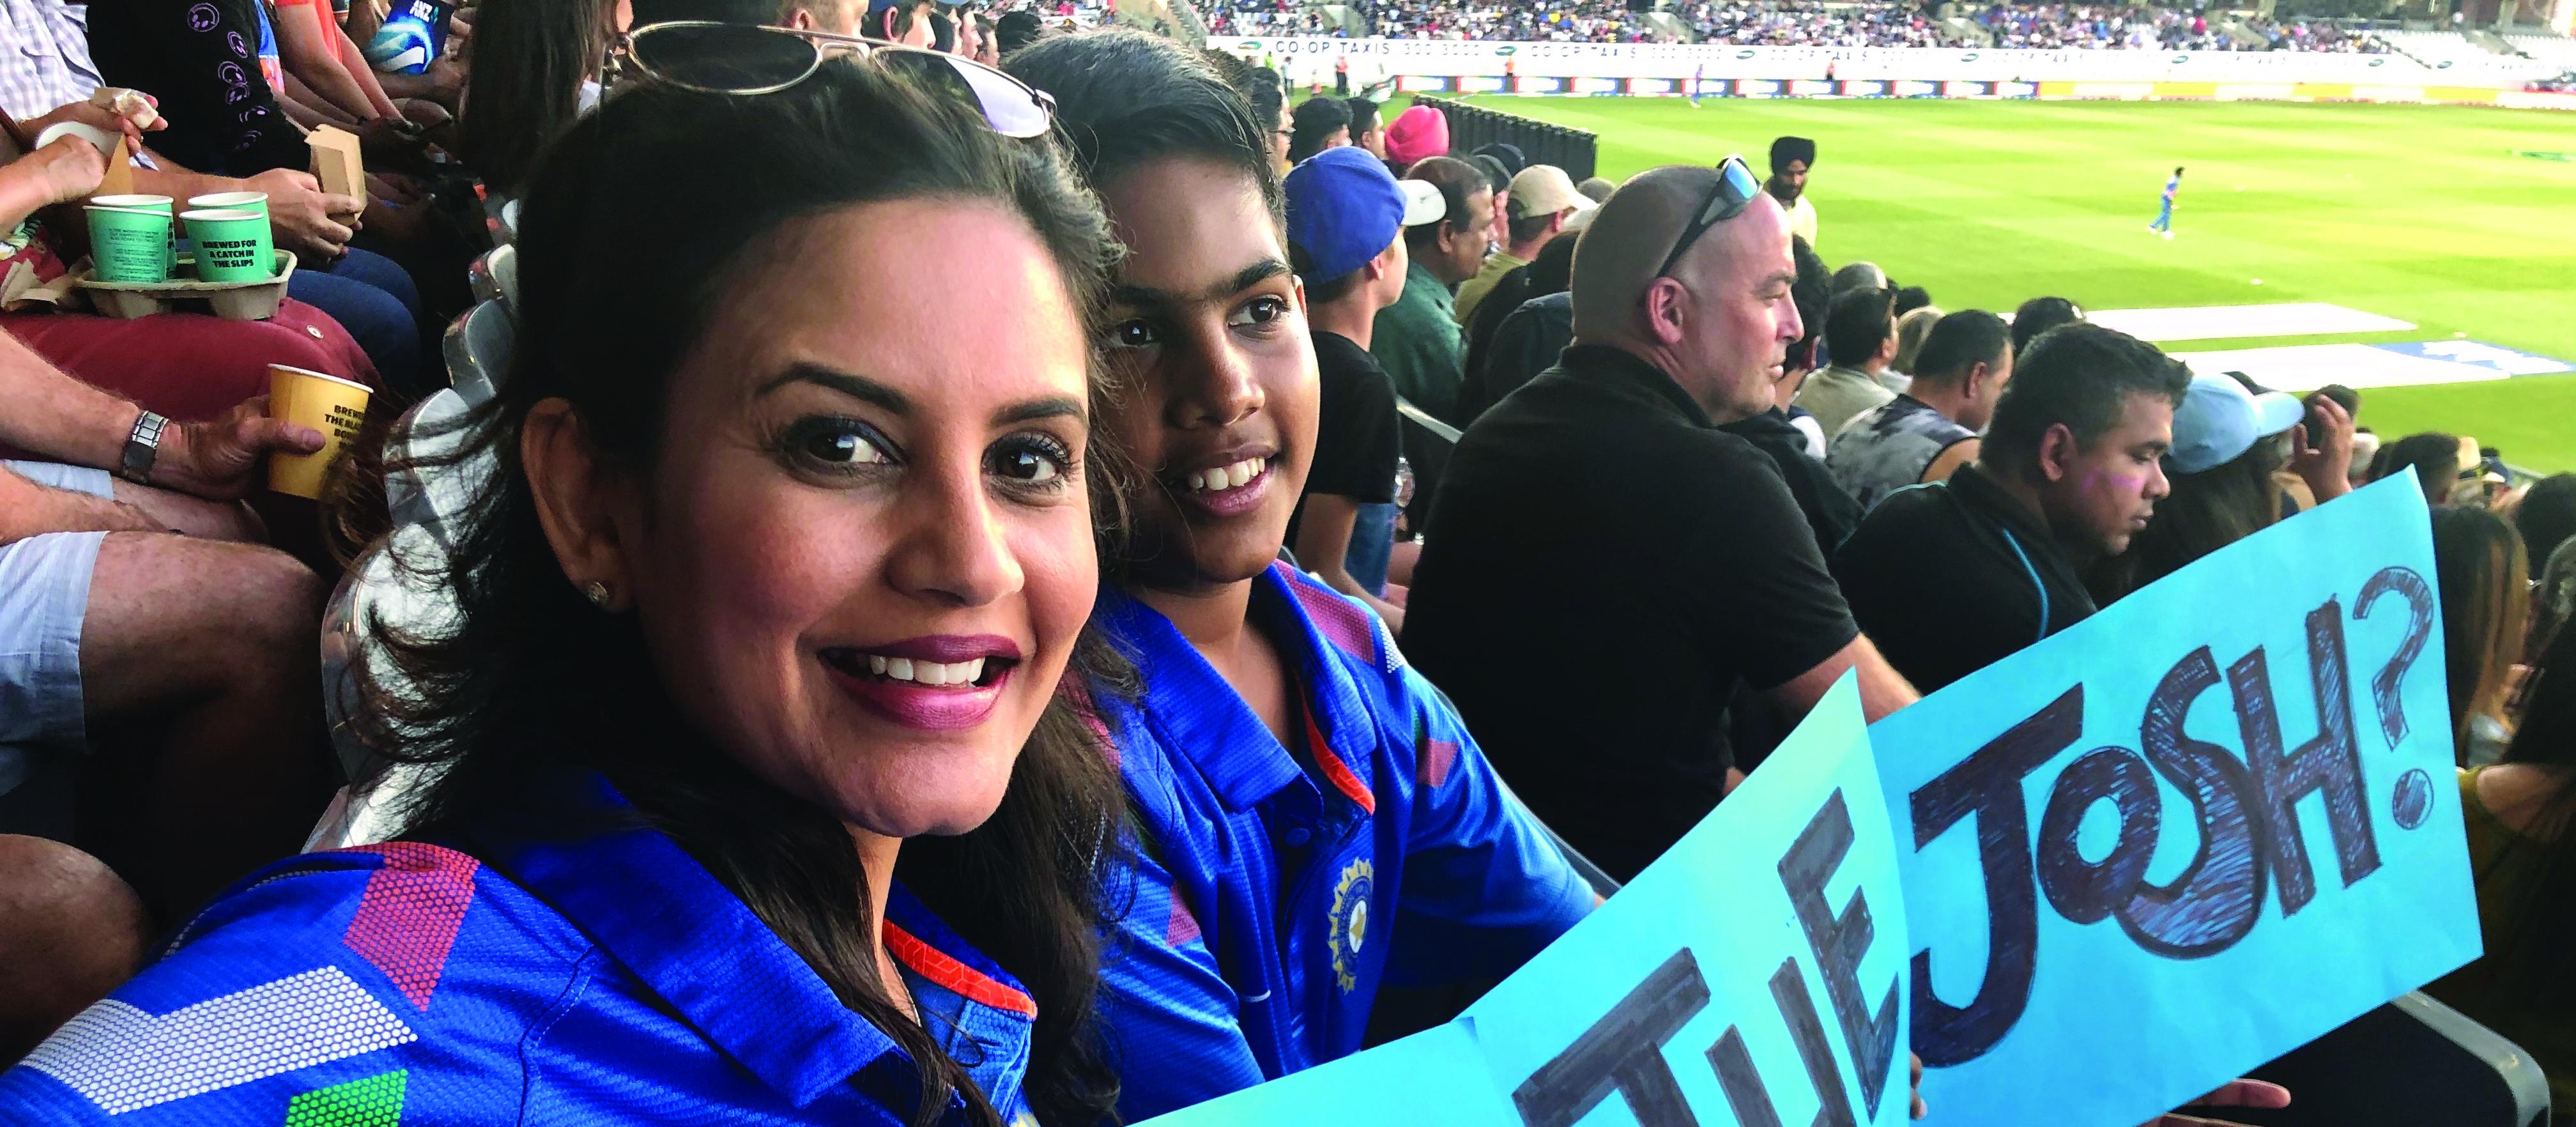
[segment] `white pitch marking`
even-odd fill
[[[2412,323],[2330,303],[2268,304],[2088,311],[2086,319],[2149,341],[2170,341],[2402,331],[2418,327]]]
[[[2201,352],[2179,352],[2170,354],[2202,375],[2240,370],[2264,387],[2302,393],[2334,382],[2357,389],[2486,381],[2509,378],[2506,373],[2491,367],[2412,356],[2359,344],[2328,344]]]

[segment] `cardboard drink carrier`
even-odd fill
[[[102,314],[126,320],[172,311],[201,311],[232,320],[265,320],[274,317],[284,299],[298,259],[291,251],[275,250],[273,276],[262,280],[221,283],[196,280],[191,258],[177,258],[170,277],[159,282],[111,282],[96,278],[93,264],[85,260],[74,269],[71,280]],[[365,199],[366,189],[358,136],[326,124],[307,135],[312,152],[312,171],[325,192]],[[124,139],[119,136],[100,195],[133,194],[132,173]]]

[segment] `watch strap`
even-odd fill
[[[170,421],[164,416],[146,409],[140,413],[124,446],[117,476],[138,484],[146,484],[156,461],[162,434]]]

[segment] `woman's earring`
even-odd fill
[[[591,580],[582,585],[581,592],[594,607],[603,610],[607,610],[612,596],[607,583],[597,580]]]

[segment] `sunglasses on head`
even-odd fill
[[[1742,213],[1758,195],[1761,189],[1760,182],[1740,155],[1729,155],[1717,167],[1718,179],[1690,225],[1686,226],[1675,245],[1656,273],[1656,277],[1666,277],[1689,248],[1711,228]]]
[[[929,49],[816,31],[707,21],[673,21],[647,25],[621,35],[609,54],[613,73],[624,63],[651,80],[702,93],[746,96],[773,93],[792,88],[818,72],[827,56],[844,53],[864,56],[913,82],[917,88],[970,103],[996,132],[1016,139],[1044,136],[1053,125],[1054,98],[998,70],[965,58]]]

